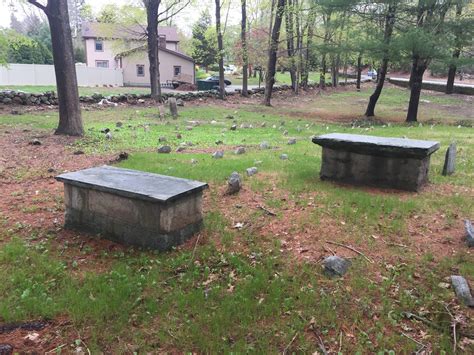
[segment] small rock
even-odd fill
[[[250,167],[252,168],[247,168],[246,170],[247,176],[251,176],[255,175],[258,171],[257,167]]]
[[[179,132],[176,136],[177,139],[182,139],[182,136]]]
[[[292,145],[296,144],[296,138],[292,138],[288,139],[288,145]]]
[[[221,140],[216,140],[215,143],[217,145],[222,145],[223,143],[223,141]]]
[[[73,155],[81,155],[85,154],[84,151],[80,150],[76,150],[78,151],[74,151]]]
[[[465,220],[465,224],[466,238],[467,243],[469,247],[474,247],[474,228],[470,220]]]
[[[212,158],[216,159],[220,159],[223,158],[224,154],[224,152],[222,151],[217,151],[212,154]]]
[[[463,302],[466,305],[470,307],[474,307],[474,298],[472,297],[470,289],[468,284],[465,278],[461,276],[457,275],[452,275],[451,278],[451,282],[453,286],[455,293],[459,300]]]
[[[186,147],[182,146],[178,146],[180,147],[177,147],[176,152],[181,152],[186,150]]]
[[[161,142],[166,142],[167,140],[167,138],[163,136],[159,137],[158,141]]]
[[[284,136],[288,136],[288,132],[286,129],[283,133]]]
[[[56,171],[54,168],[48,168],[47,171],[48,173],[52,173]]]
[[[158,148],[158,153],[162,153],[167,154],[171,152],[171,147],[166,145],[162,146]]]
[[[234,119],[234,116],[232,115],[228,115],[224,118],[229,119]]]
[[[196,164],[198,163],[198,160],[195,159],[191,159],[191,164],[195,165]]]
[[[239,147],[233,152],[237,155],[240,155],[245,153],[246,151],[244,147]]]
[[[237,172],[233,172],[230,176],[228,180],[228,185],[227,189],[226,194],[234,194],[240,191],[240,190],[242,186],[241,176]]]
[[[266,126],[266,122],[263,122],[263,124],[262,122],[260,126],[263,128],[267,127]]]
[[[186,145],[186,146],[190,147],[195,146],[193,145],[195,144],[190,141],[189,141],[185,143]]]
[[[336,256],[329,256],[323,260],[324,271],[327,276],[331,277],[335,277],[342,276],[347,272],[349,267],[352,263],[350,261],[340,257]]]
[[[39,333],[33,332],[32,333],[28,333],[24,338],[26,340],[32,342],[37,342],[39,339],[39,335],[40,337]]]
[[[231,126],[230,129],[231,131],[235,131],[237,129],[237,125],[235,124]]]
[[[30,145],[34,145],[38,146],[42,144],[40,140],[36,138],[33,139],[33,140],[29,142]]]
[[[177,99],[176,101],[176,105],[182,107],[184,106],[184,101],[181,99]]]
[[[288,155],[286,154],[281,154],[280,157],[281,160],[288,160]]]
[[[116,126],[117,128],[121,128],[123,125],[123,123],[119,121],[120,122],[116,122]]]
[[[9,355],[13,354],[13,346],[9,344],[7,344],[3,343],[5,344],[0,344],[0,355]]]
[[[107,132],[105,136],[106,139],[111,140],[113,137],[111,132]]]
[[[130,155],[126,152],[121,152],[119,155],[118,159],[119,161],[123,160],[127,160],[129,156]]]
[[[269,149],[269,145],[268,142],[264,141],[265,142],[260,143],[260,149],[264,150],[265,149]]]

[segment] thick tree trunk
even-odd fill
[[[271,38],[271,44],[269,48],[268,62],[267,69],[265,91],[265,95],[264,104],[267,106],[271,106],[271,98],[272,94],[273,86],[275,82],[275,78],[277,58],[277,53],[279,41],[281,25],[285,6],[285,0],[278,0],[276,11],[274,24],[272,29]]]
[[[384,58],[382,64],[382,65],[378,74],[378,82],[376,86],[376,88],[374,92],[370,97],[368,105],[365,114],[365,116],[370,117],[375,116],[375,110],[376,104],[379,98],[383,88],[387,70],[388,66],[388,58]]]
[[[158,11],[161,0],[145,0],[144,3],[146,8],[147,18],[147,42],[148,50],[149,68],[150,76],[151,98],[157,102],[161,102],[161,87],[160,83],[159,60],[159,48],[158,25]]]
[[[241,0],[241,11],[242,15],[241,26],[241,31],[242,53],[243,67],[242,72],[243,76],[242,87],[242,96],[248,97],[248,71],[249,73],[248,66],[249,68],[248,61],[247,38],[246,33],[247,29],[246,0]]]
[[[446,94],[452,94],[454,91],[454,84],[457,67],[453,64],[452,63],[449,67],[448,74],[446,90]],[[454,55],[453,56],[453,58],[456,58]],[[457,59],[459,57],[459,53],[458,55]]]
[[[383,88],[388,68],[389,56],[389,49],[388,47],[391,41],[395,20],[396,7],[390,3],[385,18],[384,41],[384,56],[382,62],[381,68],[379,70],[377,77],[377,83],[376,88],[374,92],[370,97],[368,105],[366,111],[365,116],[370,117],[375,116],[375,108]]]
[[[360,53],[357,59],[357,71],[356,88],[359,92],[360,91],[361,85],[361,81],[362,63],[362,57]]]
[[[59,105],[59,124],[54,134],[61,134],[75,136],[82,136],[84,132],[79,101],[79,97],[74,56],[73,45],[69,20],[67,1],[59,0],[49,0],[46,6],[33,0],[29,2],[44,11],[48,19],[51,33],[54,67],[55,71]]]
[[[224,72],[223,49],[223,40],[221,28],[221,17],[220,13],[221,7],[220,0],[215,0],[215,4],[216,8],[215,12],[216,16],[216,27],[218,47],[218,53],[219,75],[219,99],[225,99],[225,91]]]
[[[411,85],[410,99],[407,113],[406,122],[417,122],[417,117],[420,95],[421,95],[422,83],[424,73],[427,67],[426,61],[421,59],[415,58],[413,63],[412,74],[410,79]]]
[[[454,84],[456,73],[457,67],[455,63],[459,57],[461,52],[462,46],[459,39],[461,35],[460,30],[456,30],[455,33],[455,49],[453,53],[453,63],[449,67],[447,82],[446,90],[446,94],[452,94],[454,91]],[[456,20],[460,20],[459,19],[462,13],[463,7],[461,2],[458,2],[456,6]]]

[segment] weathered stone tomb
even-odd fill
[[[392,188],[413,191],[418,191],[428,180],[430,157],[439,147],[439,142],[398,138],[392,138],[350,134],[331,133],[312,138],[313,143],[322,146],[322,164],[319,178],[353,184]]]
[[[208,187],[206,183],[190,180],[132,170],[108,166],[102,166],[59,175],[56,179],[64,183],[65,199],[65,228],[84,230],[94,233],[99,233],[109,239],[125,244],[161,250],[167,250],[182,243],[202,228],[202,194],[204,189]]]

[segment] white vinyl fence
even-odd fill
[[[9,64],[6,66],[0,66],[0,85],[56,85],[54,67],[53,65],[27,64]],[[77,80],[79,86],[101,86],[106,85],[123,86],[123,73],[122,69],[115,69],[88,67],[84,65],[76,65]]]

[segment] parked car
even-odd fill
[[[377,71],[374,69],[370,69],[372,70],[369,70],[367,75],[371,78],[374,79],[378,78],[377,77]]]
[[[211,76],[203,80],[207,82],[212,82],[216,84],[218,87],[219,83],[219,76]],[[224,79],[225,85],[227,86],[231,85],[231,81],[227,79]]]

